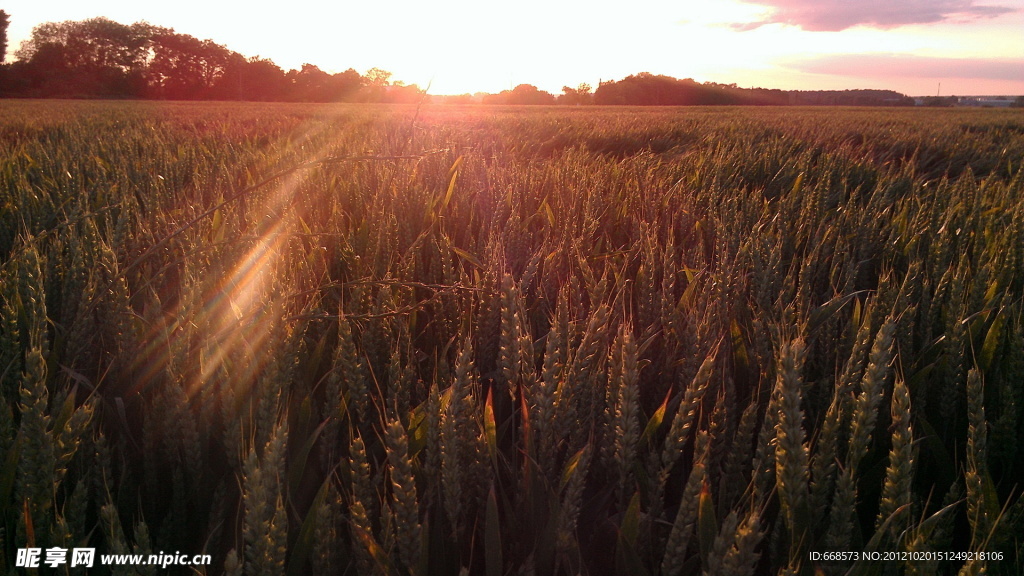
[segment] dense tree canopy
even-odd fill
[[[593,104],[593,100],[592,87],[586,83],[581,83],[575,88],[565,86],[562,88],[563,94],[557,98],[558,104],[577,105]]]
[[[332,75],[311,64],[286,72],[269,59],[243,56],[211,40],[203,40],[144,22],[126,25],[104,18],[94,19],[42,24],[34,29],[32,35],[16,53],[17,61],[1,68],[0,96],[39,97],[130,98],[330,102],[349,101],[379,102],[386,101],[414,101],[424,94],[418,87],[390,83],[390,72],[373,68],[365,78],[352,69]],[[0,30],[5,30],[7,19],[4,13]]]
[[[608,105],[664,105],[668,106],[695,105],[862,105],[876,106],[897,105],[912,105],[913,101],[901,94],[886,90],[802,91],[788,91],[757,88],[739,88],[735,84],[699,83],[691,79],[680,79],[643,72],[618,81],[602,82],[594,94],[594,103]]]
[[[484,98],[483,103],[488,104],[531,105],[554,104],[556,100],[554,95],[539,89],[535,86],[527,84],[521,84],[510,90],[502,91],[501,93],[489,95]]]

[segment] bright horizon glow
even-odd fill
[[[723,0],[713,3],[640,0],[627,8],[581,1],[523,0],[515,4],[487,5],[469,0],[397,1],[386,4],[339,2],[331,5],[299,0],[287,4],[181,1],[170,5],[108,0],[83,3],[66,0],[8,0],[3,7],[10,17],[8,60],[39,23],[104,17],[126,24],[142,20],[203,39],[210,39],[244,55],[267,57],[287,71],[310,62],[331,73],[353,68],[362,73],[375,66],[393,72],[392,79],[429,88],[431,94],[499,92],[526,82],[558,95],[562,87],[616,80],[642,71],[682,78],[778,89],[889,89],[911,95],[935,95],[940,82],[942,95],[999,94],[1024,95],[1024,0],[908,0],[901,4],[872,0],[851,4],[842,0]]]

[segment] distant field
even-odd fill
[[[210,566],[176,566],[177,573],[280,574],[720,574],[1021,574],[1024,567],[1024,114],[1017,110],[810,108],[492,108],[105,102],[0,101],[0,549],[5,573],[13,573],[20,549],[94,547],[98,554],[210,554]]]

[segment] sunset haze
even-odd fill
[[[30,37],[33,27],[43,23],[104,17],[126,24],[142,20],[202,39],[210,39],[244,55],[268,58],[287,70],[310,62],[329,72],[380,68],[393,72],[393,79],[430,88],[431,94],[498,92],[526,82],[557,94],[562,87],[618,79],[643,71],[700,81],[786,89],[888,89],[912,95],[957,94],[1024,94],[1024,0],[916,0],[909,2],[780,0],[722,1],[717,3],[642,1],[629,5],[571,1],[480,4],[463,0],[416,2],[401,0],[385,4],[345,2],[326,4],[302,0],[285,4],[264,2],[204,2],[186,0],[172,5],[115,1],[92,2],[11,0],[4,4],[10,19],[8,61],[14,60],[20,42]]]

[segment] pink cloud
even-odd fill
[[[1024,60],[1018,59],[946,58],[898,54],[877,53],[873,54],[847,54],[827,55],[791,61],[784,65],[790,68],[811,73],[866,78],[949,78],[1024,81]]]
[[[747,2],[773,8],[771,15],[763,21],[735,25],[736,30],[750,30],[766,24],[781,23],[795,26],[811,31],[838,31],[859,25],[876,28],[891,28],[913,24],[928,24],[956,18],[989,18],[1017,11],[1013,8],[977,4],[973,0],[747,0]]]

